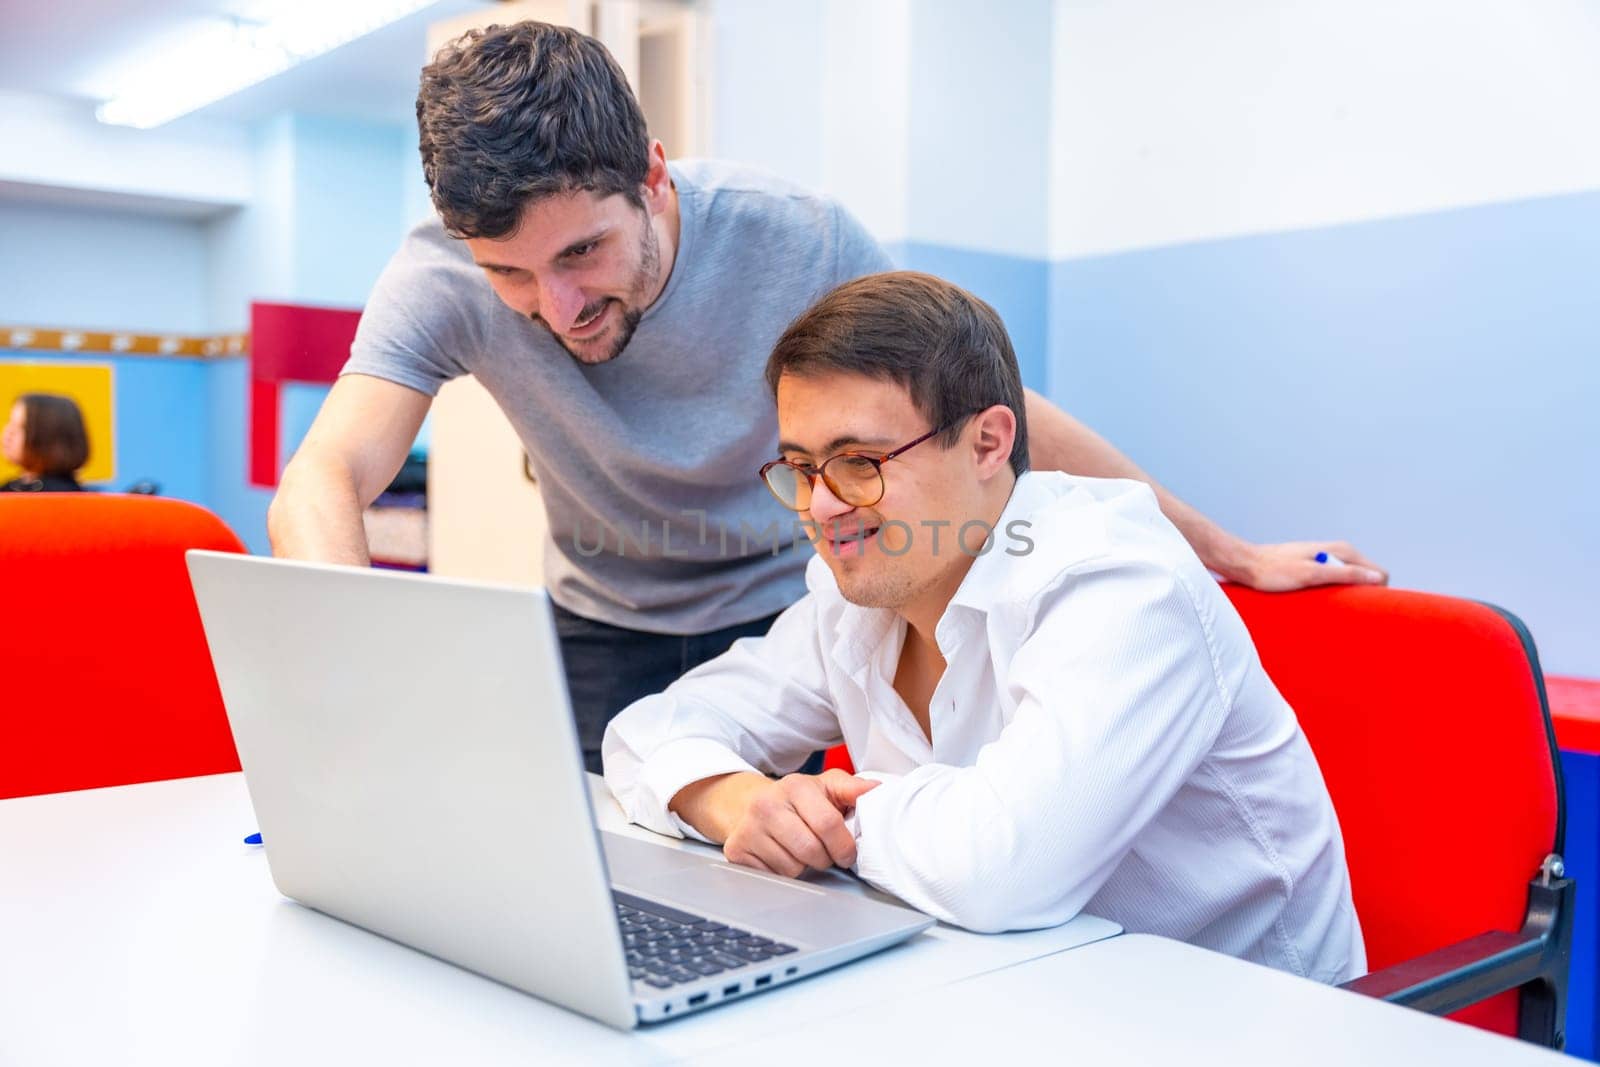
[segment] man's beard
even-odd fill
[[[632,306],[617,297],[607,297],[583,309],[578,316],[579,321],[601,314],[607,304],[616,303],[621,312],[614,331],[615,336],[605,351],[577,351],[562,336],[551,330],[551,335],[579,364],[596,365],[608,362],[620,356],[634,334],[646,308]],[[660,264],[659,241],[647,215],[645,222],[644,236],[640,244],[641,262],[635,274],[630,298],[640,301],[655,281]]]

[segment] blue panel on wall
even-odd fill
[[[207,384],[212,417],[210,439],[209,506],[223,518],[253,553],[263,554],[269,551],[265,515],[273,492],[249,485],[247,452],[248,424],[249,364],[244,360],[226,360],[212,364]]]
[[[1526,619],[1552,672],[1600,676],[1600,570],[1593,557],[1600,540],[1600,432],[1600,300],[1600,194],[1581,194],[1309,231],[1233,239],[1056,263],[1051,277],[1050,378],[1056,401],[1100,430],[1173,490],[1238,533],[1259,540],[1347,536],[1392,570],[1396,584],[1492,600]]]
[[[1567,816],[1564,857],[1568,876],[1576,881],[1576,911],[1570,964],[1566,1028],[1568,1053],[1593,1061],[1600,1046],[1597,1040],[1597,969],[1600,965],[1600,835],[1600,756],[1564,750],[1561,754]]]
[[[206,384],[209,365],[196,360],[144,358],[112,359],[115,371],[118,489],[141,479],[157,482],[162,495],[207,504],[208,434],[210,414]]]
[[[279,447],[282,462],[286,462],[298,448],[319,411],[331,386],[292,382],[287,382],[280,389]]]
[[[1046,301],[1051,268],[1045,261],[918,242],[903,242],[886,246],[889,255],[901,268],[931,273],[963,287],[992,305],[1003,320],[1016,352],[1025,385],[1044,393],[1048,384]]]

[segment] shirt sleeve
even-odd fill
[[[765,637],[739,639],[727,652],[688,673],[659,694],[638,700],[612,719],[601,743],[605,780],[629,820],[662,834],[705,838],[667,809],[671,799],[686,785],[716,775],[746,770],[773,775],[795,772],[811,753],[842,741],[837,716],[827,693],[815,596],[808,595],[781,614]]]
[[[1018,700],[1013,719],[969,767],[927,764],[860,797],[855,811],[859,873],[864,879],[939,919],[982,932],[1054,926],[1078,914],[1124,858],[1137,835],[1162,810],[1199,765],[1221,730],[1227,704],[1208,633],[1179,575],[1153,563],[1121,563],[1070,577],[1045,595],[1036,626],[1016,651],[1005,682]]]
[[[461,265],[451,261],[447,252],[431,243],[418,232],[413,232],[386,266],[366,303],[342,375],[355,373],[381,378],[435,397],[443,383],[467,373],[460,356],[480,342],[466,309],[476,307],[482,293],[462,290],[468,282],[484,283],[463,273]]]

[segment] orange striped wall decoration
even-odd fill
[[[209,336],[166,334],[144,334],[129,332],[0,325],[0,350],[29,351],[68,354],[98,354],[206,359],[238,357],[248,353],[249,335],[244,333]]]

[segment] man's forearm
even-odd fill
[[[1150,485],[1164,514],[1179,530],[1207,567],[1229,579],[1245,580],[1253,545],[1227,532],[1191,506],[1174,496],[1100,435],[1036,393],[1028,389],[1027,406],[1031,468],[1042,470],[1060,470],[1087,477],[1134,479]]]
[[[669,810],[688,823],[709,840],[718,844],[725,843],[734,824],[747,808],[750,796],[754,791],[771,784],[771,780],[762,775],[751,772],[736,772],[702,779],[680,789],[668,804]]]
[[[349,471],[336,465],[296,460],[285,471],[268,513],[268,532],[275,557],[361,566],[371,563],[362,516],[363,505]]]

